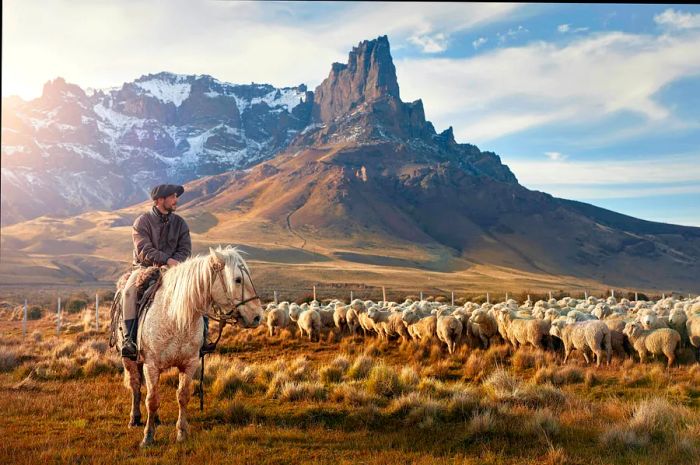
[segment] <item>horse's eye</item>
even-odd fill
[[[240,277],[238,277],[235,279],[235,283],[237,284],[241,284],[242,281]]]

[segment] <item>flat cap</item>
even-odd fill
[[[184,192],[184,187],[180,185],[163,184],[154,187],[151,191],[151,199],[155,200],[162,197],[167,197],[175,193],[179,198]]]

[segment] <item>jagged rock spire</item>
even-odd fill
[[[349,52],[348,64],[333,63],[329,76],[315,89],[313,116],[314,120],[320,122],[327,122],[345,114],[352,108],[360,103],[374,101],[388,96],[400,101],[399,88],[396,75],[396,70],[390,52],[389,42],[387,36],[381,36],[374,40],[361,42]]]

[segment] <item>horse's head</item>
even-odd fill
[[[211,297],[213,302],[220,310],[220,316],[225,319],[229,318],[234,319],[243,326],[249,328],[257,327],[263,321],[263,311],[260,299],[256,292],[248,267],[235,249],[230,247],[223,249],[219,248],[215,249],[210,248],[209,263],[212,273]]]

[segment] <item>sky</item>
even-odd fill
[[[7,0],[3,1],[2,56],[2,96],[19,95],[27,100],[40,96],[44,82],[59,76],[84,88],[111,88],[146,74],[167,71],[185,74],[208,74],[229,83],[269,83],[278,87],[305,84],[312,90],[328,75],[332,61],[346,63],[349,50],[363,40],[388,34],[403,101],[423,100],[426,116],[439,132],[452,125],[457,141],[497,153],[524,186],[560,197],[578,200],[648,220],[700,226],[700,5],[638,4],[592,4],[305,2],[160,1],[136,0],[103,1]]]

